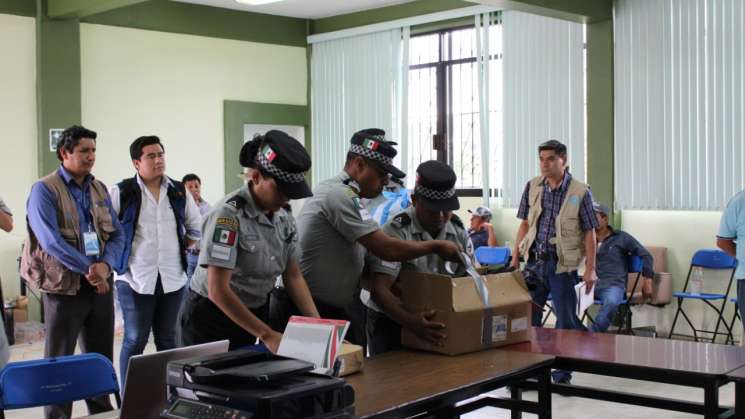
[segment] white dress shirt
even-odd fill
[[[128,263],[129,271],[123,275],[116,275],[115,280],[126,281],[134,291],[140,294],[154,294],[158,275],[160,273],[164,293],[174,292],[183,287],[187,281],[186,273],[182,266],[177,231],[176,219],[167,194],[167,189],[171,181],[164,175],[160,190],[157,202],[138,174],[136,178],[141,191],[141,206],[137,224],[135,230]],[[186,192],[185,223],[186,239],[199,240],[201,236],[201,217],[199,209],[190,193]],[[113,208],[118,213],[120,209],[119,186],[113,185],[110,191]]]

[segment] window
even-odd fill
[[[475,30],[473,26],[468,26],[412,36],[409,45],[409,88],[408,137],[411,144],[408,167],[417,167],[421,162],[434,159],[447,163],[454,169],[458,178],[456,186],[463,195],[481,196],[482,176],[480,145],[478,78]],[[492,160],[492,185],[501,183],[501,147],[502,132],[501,25],[495,25],[490,32],[491,49],[489,107],[491,132],[490,153]]]

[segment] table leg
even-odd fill
[[[704,388],[704,405],[705,415],[704,415],[706,419],[719,419],[719,389],[715,381],[709,381]]]
[[[735,418],[740,417],[745,417],[745,381],[735,381]]]
[[[552,415],[551,398],[552,398],[551,389],[551,368],[546,368],[538,375],[538,397],[539,411],[538,415],[539,419],[551,419]]]
[[[511,399],[517,401],[522,400],[522,389],[517,385],[513,385],[509,387]],[[511,409],[511,419],[522,419],[522,411],[515,409]]]

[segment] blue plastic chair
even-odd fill
[[[114,393],[118,407],[121,407],[118,382],[114,368],[110,360],[96,352],[76,355],[9,363],[0,373],[0,411],[66,403]]]
[[[643,261],[641,257],[637,255],[629,255],[627,259],[627,267],[628,273],[635,273],[637,274],[632,288],[630,292],[627,289],[626,297],[620,302],[616,316],[621,316],[620,319],[618,331],[633,334],[632,326],[632,314],[631,307],[634,295],[636,294],[641,277],[643,266]],[[583,322],[588,317],[594,324],[594,320],[586,310],[581,320]],[[595,300],[593,305],[602,305],[602,300]]]
[[[699,333],[712,334],[711,341],[714,344],[718,335],[727,335],[727,342],[733,340],[732,331],[730,326],[723,317],[724,310],[727,303],[727,297],[731,289],[732,284],[737,263],[736,259],[720,250],[710,249],[704,249],[694,253],[683,290],[682,292],[674,292],[673,296],[677,298],[678,306],[668,338],[672,338],[672,336],[681,336],[692,337],[689,335],[674,333],[676,322],[681,313],[693,332],[693,337],[695,341],[699,342]],[[712,270],[731,270],[729,281],[725,292],[721,294],[715,293],[709,293],[693,294],[687,291],[688,284],[694,267],[699,267]],[[702,301],[717,312],[718,318],[714,331],[708,330],[697,329],[683,309],[683,301],[689,299]],[[720,324],[724,325],[726,332],[719,332]],[[721,301],[720,307],[715,306],[711,301]]]
[[[476,248],[474,254],[475,258],[481,265],[486,266],[502,265],[503,266],[509,264],[511,256],[511,251],[509,247],[494,247],[483,246]]]

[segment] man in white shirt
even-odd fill
[[[199,209],[199,212],[204,220],[211,209],[211,205],[201,196],[201,179],[196,174],[190,173],[183,177],[181,181],[186,189],[192,196]],[[198,242],[187,249],[187,277],[191,279],[198,262],[200,243]]]
[[[124,386],[129,358],[142,353],[152,329],[157,351],[171,349],[177,346],[175,331],[187,279],[186,249],[200,238],[201,218],[199,210],[191,194],[187,193],[182,183],[165,176],[165,151],[157,136],[144,136],[135,140],[130,147],[130,154],[137,173],[135,177],[124,180],[111,188],[112,204],[119,217],[125,237],[125,248],[116,267],[115,285],[124,320],[124,338],[120,355],[120,378]]]

